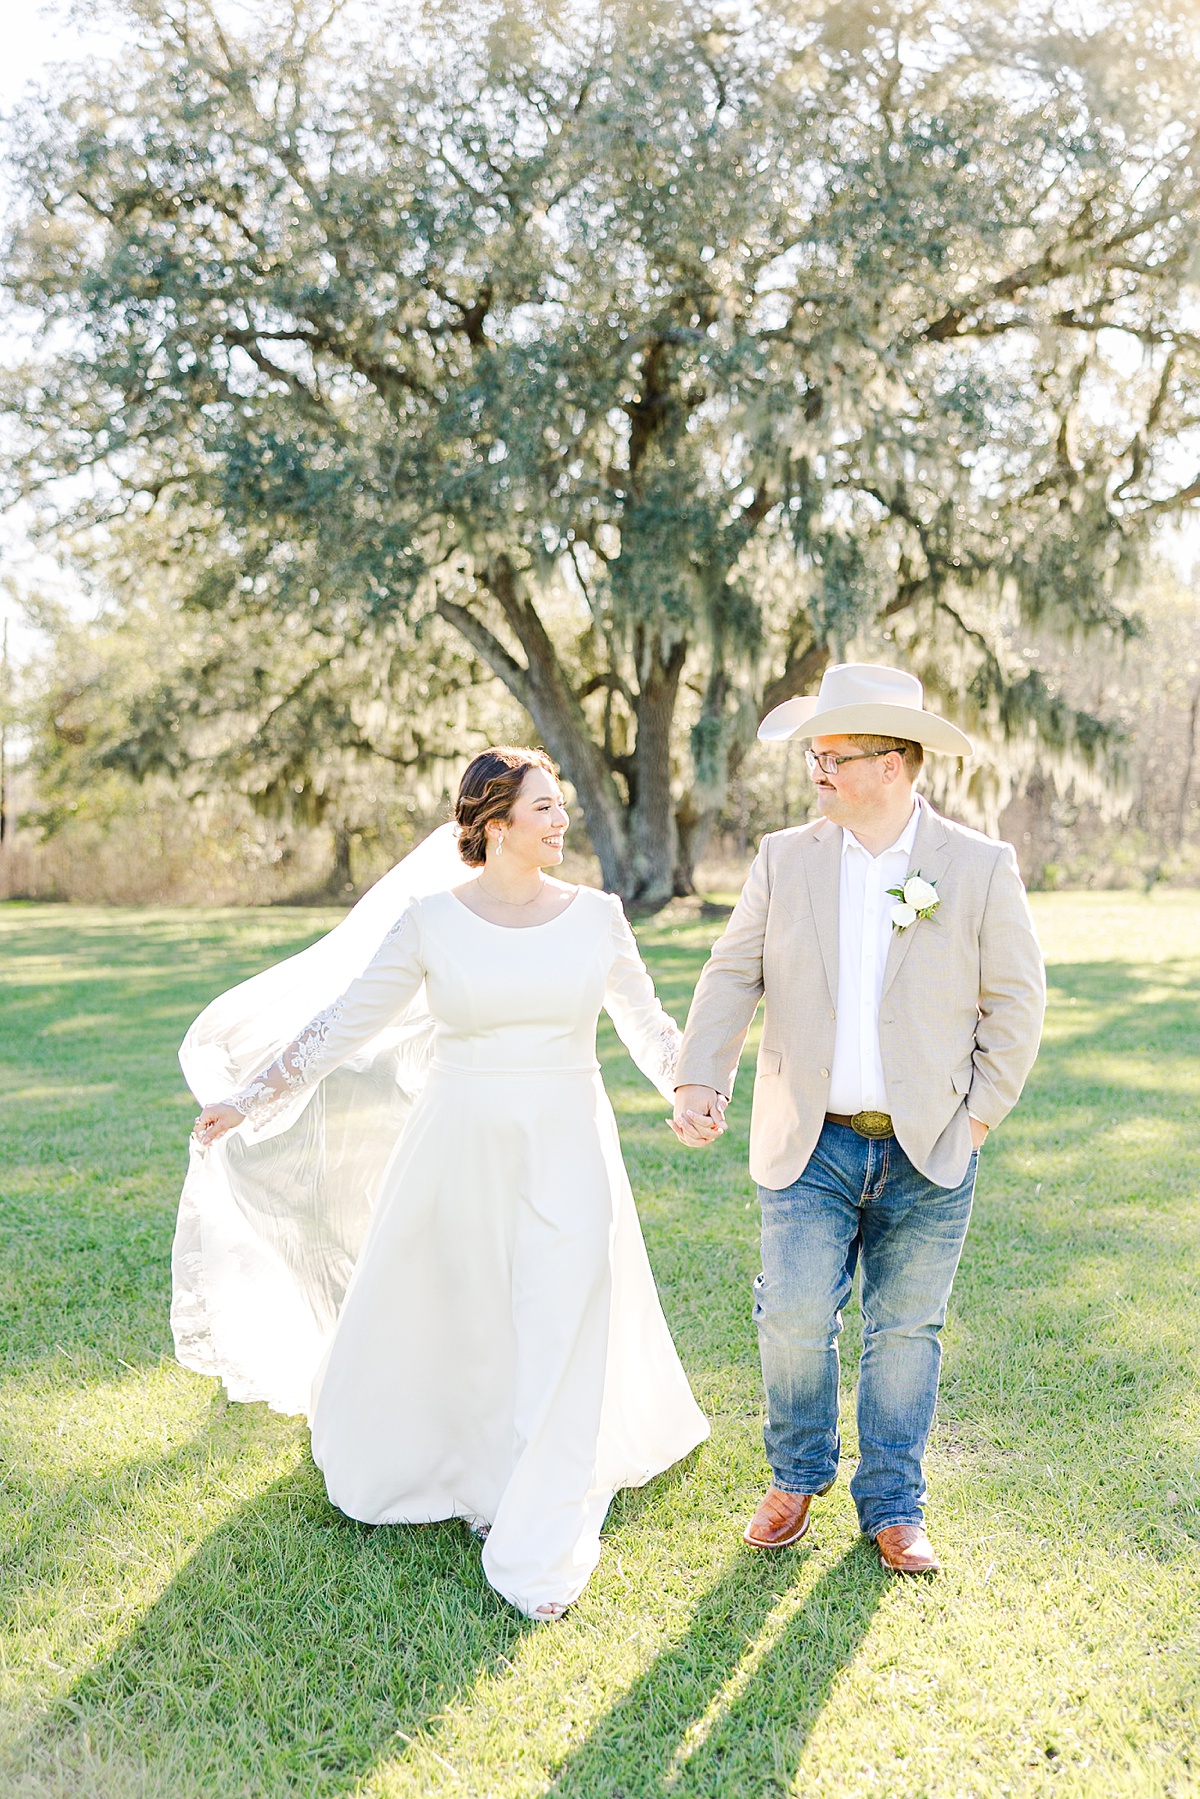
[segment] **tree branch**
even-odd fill
[[[962,329],[965,320],[998,301],[1011,298],[1033,287],[1044,287],[1054,280],[1078,273],[1081,263],[1090,260],[1101,260],[1130,241],[1170,219],[1178,209],[1173,207],[1134,221],[1102,242],[1089,244],[1085,241],[1068,242],[1057,250],[1048,250],[1040,257],[998,279],[946,311],[917,334],[923,341],[942,342],[954,337],[980,334]]]
[[[1187,486],[1177,492],[1160,500],[1149,503],[1144,511],[1155,514],[1177,508],[1200,498],[1200,475]]]
[[[489,629],[466,608],[440,595],[434,609],[464,637],[525,709],[529,711],[532,692],[528,670],[521,667]]]
[[[829,661],[831,648],[825,643],[812,640],[800,654],[790,655],[784,669],[778,677],[767,685],[762,695],[762,706],[765,713],[787,700],[807,692],[823,673]]]
[[[608,670],[593,676],[576,691],[576,697],[581,701],[596,692],[604,690],[619,692],[631,711],[635,714],[636,703],[634,695],[623,677],[616,670]]]

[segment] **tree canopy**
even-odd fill
[[[520,728],[518,709],[439,620],[427,620],[419,635],[394,616],[363,639],[351,620],[311,619],[302,608],[279,618],[266,598],[257,607],[244,598],[237,617],[211,615],[178,604],[199,578],[171,538],[160,540],[156,513],[121,532],[119,551],[100,562],[105,603],[95,618],[80,620],[60,604],[34,602],[29,609],[46,650],[26,672],[24,706],[38,803],[29,817],[47,838],[84,821],[108,822],[120,817],[142,782],[175,796],[201,829],[221,839],[235,829],[228,801],[236,795],[280,832],[323,826],[332,833],[335,853],[327,890],[338,899],[354,889],[351,844],[395,843],[409,817],[423,823],[462,756]]]
[[[1180,461],[1196,423],[1197,42],[1187,7],[1013,10],[921,0],[721,7],[689,0],[376,6],[369,34],[305,4],[264,7],[254,36],[234,37],[202,0],[131,0],[140,50],[26,122],[18,157],[25,203],[10,249],[11,291],[47,323],[42,351],[12,382],[21,431],[13,484],[68,496],[68,523],[119,533],[152,508],[188,574],[186,604],[232,622],[254,612],[373,646],[436,615],[518,700],[577,790],[608,886],[650,902],[682,889],[763,709],[814,685],[827,661],[866,639],[887,645],[985,739],[1020,738],[1044,755],[1095,756],[1105,724],[1062,704],[1035,670],[1000,649],[1006,623],[1127,634],[1129,577],[1156,522],[1200,500],[1200,478]]]

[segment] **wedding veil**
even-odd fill
[[[382,1174],[425,1076],[433,1025],[422,991],[402,1016],[323,1080],[303,1090],[258,1129],[248,1122],[204,1151],[192,1140],[173,1249],[172,1325],[178,1359],[187,1367],[222,1380],[233,1400],[261,1400],[282,1413],[306,1413],[313,1380],[341,1305]],[[273,1061],[315,1014],[333,1001],[363,969],[410,900],[460,884],[468,872],[457,851],[455,827],[444,824],[370,889],[341,923],[317,944],[220,995],[196,1018],[179,1051],[189,1088],[201,1106],[228,1097]]]

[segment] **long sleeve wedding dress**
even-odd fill
[[[507,929],[480,918],[449,890],[412,900],[366,967],[239,1096],[251,1139],[261,1134],[269,1177],[271,1131],[318,1087],[355,1066],[379,1088],[378,1065],[367,1053],[418,1005],[426,1018],[424,1081],[379,1180],[361,1248],[329,1231],[329,1266],[354,1267],[311,1385],[312,1450],[335,1506],[367,1523],[421,1523],[455,1516],[489,1528],[483,1564],[491,1585],[523,1612],[576,1599],[597,1563],[602,1520],[616,1488],[645,1483],[708,1435],[662,1316],[595,1051],[595,1026],[603,1005],[640,1069],[669,1097],[679,1033],[658,1002],[617,899],[582,887],[562,914],[539,926]],[[188,1207],[177,1252],[177,1322],[181,1359],[210,1372],[223,1369],[213,1338],[239,1329],[229,1313],[237,1276],[203,1248],[203,1202]],[[319,1315],[308,1292],[313,1325],[293,1334],[301,1362],[323,1341]],[[290,1248],[276,1220],[274,1262],[286,1268]],[[256,1184],[234,1178],[244,1215]],[[252,1281],[233,1308],[253,1302]],[[255,1386],[242,1358],[240,1380]]]

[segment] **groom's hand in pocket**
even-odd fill
[[[692,1084],[675,1088],[675,1108],[671,1127],[681,1142],[690,1147],[705,1147],[726,1130],[724,1113],[728,1102],[726,1097],[710,1087]]]

